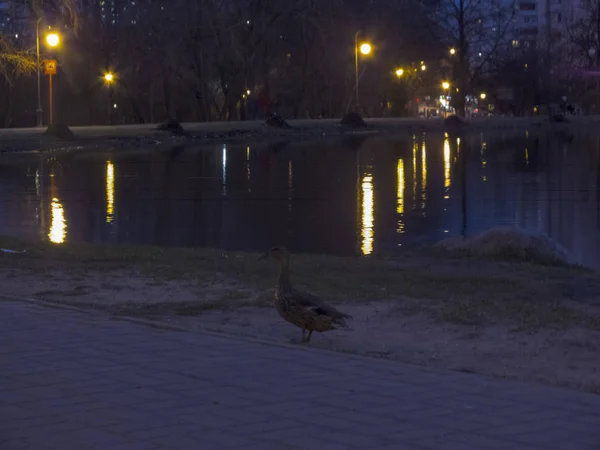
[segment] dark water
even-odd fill
[[[390,252],[460,234],[472,234],[497,225],[512,224],[546,233],[569,249],[574,261],[599,268],[600,232],[600,134],[531,136],[521,133],[517,135],[471,135],[461,138],[423,135],[396,138],[358,137],[332,143],[309,143],[265,146],[223,145],[139,154],[98,153],[54,158],[35,156],[16,162],[3,157],[0,161],[0,234],[55,241],[121,242],[180,246],[207,246],[228,249],[260,251],[274,244],[287,245],[292,251],[317,252],[344,255]]]

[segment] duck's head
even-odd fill
[[[264,254],[259,257],[259,261],[265,259],[269,257],[272,257],[282,263],[288,263],[290,255],[288,251],[285,247],[279,246],[274,246]]]

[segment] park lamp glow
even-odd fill
[[[371,53],[372,49],[372,46],[368,43],[362,43],[360,46],[360,51],[363,55],[367,55]]]
[[[46,35],[46,41],[47,45],[53,48],[58,46],[60,42],[60,36],[56,33],[50,33]]]

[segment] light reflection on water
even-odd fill
[[[258,251],[275,244],[287,245],[293,251],[307,251],[345,255],[386,253],[460,234],[480,232],[493,226],[517,224],[526,228],[545,232],[575,253],[576,260],[600,267],[600,140],[595,137],[567,144],[547,137],[539,144],[532,135],[527,142],[521,136],[512,140],[480,135],[462,137],[419,134],[396,139],[368,139],[353,147],[323,143],[293,144],[281,151],[258,145],[251,150],[245,145],[216,145],[209,150],[187,149],[174,160],[146,155],[125,156],[106,153],[87,159],[30,160],[27,164],[0,165],[0,233],[59,242],[94,241],[186,246],[203,246]]]
[[[422,142],[421,153],[422,151],[421,160],[421,203],[420,207],[424,215],[425,213],[427,197],[427,151],[426,142],[424,138]]]
[[[450,162],[451,154],[449,137],[447,133],[445,133],[443,148],[444,166],[444,199],[449,199],[450,197],[449,191],[451,186],[451,160]]]
[[[115,211],[114,207],[115,203],[115,199],[114,186],[115,182],[114,175],[114,165],[111,161],[107,161],[106,166],[106,175],[105,179],[106,187],[106,223],[112,223],[114,219],[114,215]]]
[[[362,243],[361,248],[363,255],[370,255],[373,251],[374,229],[374,203],[373,178],[371,174],[364,174],[361,185],[362,187],[362,227],[361,231],[362,239]]]
[[[412,196],[413,208],[417,209],[416,208],[417,182],[417,159],[418,143],[415,136],[413,134],[412,157]]]
[[[246,156],[245,160],[246,170],[246,179],[248,187],[248,191],[250,194],[251,190],[250,182],[251,180],[251,172],[250,155],[251,151],[250,146],[246,146]]]
[[[405,232],[405,228],[404,224],[403,219],[405,204],[404,194],[405,188],[405,177],[404,160],[400,158],[397,163],[397,207],[396,211],[400,216],[397,223],[397,233],[402,234]]]
[[[222,194],[223,196],[227,196],[227,149],[226,145],[223,145],[222,152]]]
[[[64,209],[58,198],[52,198],[50,207],[51,215],[51,221],[50,228],[48,233],[48,237],[50,242],[59,244],[65,242],[67,233],[67,228],[65,216]]]

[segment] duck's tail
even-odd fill
[[[333,320],[334,323],[340,327],[346,328],[350,328],[347,323],[345,319],[352,319],[352,316],[347,314],[342,313],[341,316],[337,317]]]

